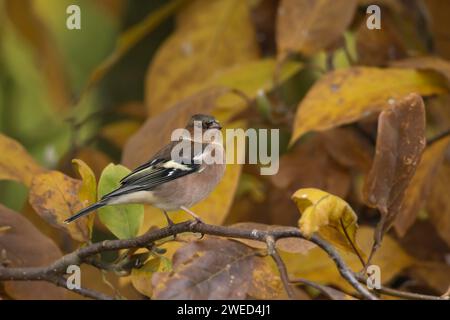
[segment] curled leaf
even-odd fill
[[[299,228],[306,237],[310,237],[313,233],[318,232],[322,237],[338,247],[353,253],[363,256],[362,251],[357,247],[355,238],[357,229],[357,217],[355,213],[348,203],[338,197],[318,189],[308,188],[298,190],[291,196],[297,206],[301,214],[299,221]]]

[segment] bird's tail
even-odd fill
[[[81,217],[86,215],[91,212],[108,204],[107,203],[106,201],[100,201],[98,202],[93,204],[83,209],[77,213],[70,217],[63,222],[68,223],[69,223]]]

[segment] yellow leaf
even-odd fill
[[[131,276],[131,281],[134,288],[142,294],[150,298],[152,297],[153,292],[152,277],[155,272],[167,272],[171,270],[171,264],[170,260],[164,257],[157,257],[149,260],[139,269],[132,269]]]
[[[359,255],[363,255],[361,250],[357,247],[355,239],[357,228],[357,216],[348,203],[338,197],[318,189],[312,188],[298,189],[292,197],[298,208],[301,213],[299,221],[299,228],[306,237],[310,237],[313,233],[317,232],[325,239],[340,248]]]
[[[412,92],[416,92],[421,95],[428,95],[447,92],[448,88],[445,79],[436,73],[430,72],[391,68],[385,69],[370,67],[352,67],[354,68],[336,70],[322,77],[309,91],[298,107],[294,122],[293,134],[291,140],[291,145],[305,133],[312,130],[317,131],[324,131],[338,126],[356,121],[373,113],[378,112],[400,98]]]
[[[149,115],[154,116],[172,107],[175,103],[199,90],[199,84],[214,76],[216,72],[240,63],[256,59],[260,55],[253,27],[249,18],[249,9],[246,1],[236,0],[197,0],[191,2],[181,10],[177,17],[177,29],[166,41],[157,52],[149,68],[146,81],[146,104]]]
[[[314,248],[305,255],[294,254],[281,252],[282,257],[286,264],[291,278],[299,277],[324,284],[331,284],[352,292],[354,290],[348,283],[339,273],[333,261],[324,251],[319,248]],[[373,257],[372,264],[380,266],[381,272],[381,283],[387,283],[395,276],[404,269],[414,264],[414,259],[405,252],[390,236],[386,235],[382,245]],[[356,238],[362,249],[367,253],[371,250],[373,243],[373,229],[368,227],[360,227]],[[338,249],[339,253],[351,270],[358,273],[361,269],[361,265],[358,258],[354,255]]]
[[[21,182],[28,187],[30,187],[33,176],[45,171],[45,169],[40,167],[37,163],[18,142],[0,133],[0,180],[12,180]]]
[[[49,223],[68,232],[72,238],[80,242],[84,242],[89,240],[89,236],[88,221],[87,217],[83,217],[70,224],[65,224],[63,221],[83,208],[83,204],[78,196],[79,189],[81,184],[79,180],[73,179],[57,171],[50,171],[48,172],[39,174],[34,177],[30,188],[29,201],[34,210],[45,220]]]
[[[83,161],[79,159],[73,159],[72,162],[80,176],[82,180],[82,184],[79,190],[78,195],[84,206],[85,207],[96,202],[97,196],[97,184],[95,176],[93,172],[87,164]],[[90,238],[92,235],[92,231],[95,215],[92,214],[88,216],[88,221],[87,225],[89,230]]]

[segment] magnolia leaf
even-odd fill
[[[394,103],[399,99],[412,92],[416,92],[422,95],[428,95],[448,92],[446,81],[438,74],[431,72],[391,68],[385,69],[370,67],[353,67],[346,69],[337,70],[320,78],[309,91],[298,107],[294,122],[293,134],[290,143],[292,144],[305,133],[312,130],[317,131],[322,131],[353,122],[369,115],[380,111]]]
[[[83,203],[83,206],[86,207],[96,202],[97,198],[97,185],[96,178],[93,172],[89,166],[83,161],[79,159],[73,159],[72,163],[82,179],[82,183],[78,195],[80,199]],[[92,232],[95,215],[91,213],[87,218],[88,222],[87,221],[88,230],[89,228],[90,238],[92,236]]]
[[[20,214],[9,209],[0,204],[0,226],[7,226],[10,228],[5,232],[0,233],[0,255],[7,260],[10,268],[31,267],[41,267],[48,266],[63,255],[57,245],[51,240],[45,236],[29,221]],[[4,288],[8,295],[15,299],[64,299],[66,290],[59,288],[54,285],[47,282],[39,281],[3,281]]]
[[[425,111],[422,98],[416,94],[411,94],[382,112],[379,117],[377,139],[376,152],[372,167],[366,179],[363,192],[364,200],[369,206],[378,208],[381,214],[381,219],[377,226],[375,235],[375,246],[379,246],[383,236],[391,226],[400,210],[407,188],[410,183],[419,164],[426,143],[425,132]]]
[[[40,167],[37,163],[27,152],[21,144],[14,140],[0,133],[0,180],[11,180],[18,181],[29,187],[34,176],[45,171],[45,169]]]
[[[45,220],[49,223],[68,232],[73,239],[80,242],[85,242],[89,240],[90,236],[87,217],[83,217],[70,224],[63,223],[65,220],[83,208],[82,200],[78,196],[81,185],[80,181],[69,177],[57,171],[49,171],[35,176],[32,181],[29,194],[29,202],[35,211]]]
[[[212,237],[199,241],[191,242],[180,248],[173,257],[173,271],[169,273],[155,273],[153,280],[154,289],[153,294],[153,299],[186,299],[190,300],[201,299],[245,299],[253,281],[251,274],[264,265],[259,260],[264,258],[256,256],[256,251],[241,243],[234,241]]]
[[[355,213],[348,203],[338,197],[318,189],[308,188],[298,190],[291,196],[297,206],[301,214],[299,221],[299,228],[306,237],[311,237],[313,233],[318,232],[322,237],[338,247],[361,256],[364,256],[363,252],[357,247],[355,238],[357,229],[357,217]]]
[[[100,220],[118,239],[127,239],[136,237],[143,222],[144,208],[142,204],[132,204],[128,205],[120,205],[108,206],[101,208],[98,211]],[[114,190],[120,186],[120,180],[131,171],[122,165],[109,164],[103,171],[98,184],[98,199],[101,199],[102,196]]]

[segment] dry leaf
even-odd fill
[[[371,114],[382,110],[399,99],[412,92],[416,92],[422,95],[428,95],[447,92],[447,88],[444,79],[437,74],[421,71],[389,68],[385,69],[366,67],[353,67],[332,72],[320,78],[310,90],[300,104],[295,117],[293,133],[291,140],[291,145],[305,133],[312,130],[317,131],[322,131],[355,121]]]
[[[173,271],[169,273],[157,273],[153,276],[154,294],[153,299],[184,299],[188,300],[209,299],[244,299],[250,287],[254,270],[258,265],[257,260],[263,258],[255,256],[256,252],[247,246],[237,242],[213,237],[208,237],[207,239],[189,243],[177,251],[173,258]]]
[[[318,232],[320,236],[338,247],[361,256],[364,256],[363,252],[359,249],[355,241],[356,234],[358,226],[356,213],[353,210],[346,202],[338,197],[318,189],[310,188],[298,189],[292,196],[293,201],[295,202],[301,214],[299,221],[299,228],[306,237],[311,237],[313,233]]]
[[[152,297],[153,293],[152,277],[154,273],[159,272],[169,272],[171,269],[171,262],[167,258],[161,257],[157,257],[149,260],[139,269],[133,269],[131,275],[131,280],[134,288],[142,294],[150,298]]]
[[[30,186],[34,175],[44,172],[46,170],[40,167],[37,163],[18,142],[0,133],[0,180],[11,180],[18,181],[24,184],[28,187]]]
[[[74,240],[81,242],[85,242],[89,240],[88,217],[81,218],[70,224],[65,224],[64,220],[81,210],[84,206],[78,195],[79,190],[81,186],[81,182],[71,178],[57,171],[49,171],[49,172],[36,175],[33,179],[30,189],[29,198],[29,202],[33,208],[41,217],[54,226],[66,230]]]
[[[276,27],[276,37],[278,50],[278,54],[282,56],[290,52],[299,52],[308,56],[312,55],[323,49],[327,48],[332,45],[343,36],[344,32],[351,23],[356,7],[356,0],[282,0],[278,9]]]
[[[365,182],[363,193],[365,203],[372,207],[377,207],[381,214],[381,219],[377,226],[375,236],[375,245],[379,247],[383,236],[391,226],[399,212],[406,190],[412,179],[419,163],[426,143],[425,132],[425,111],[422,98],[416,94],[411,94],[382,112],[379,117],[376,152],[373,164]]]
[[[404,236],[407,231],[415,221],[420,209],[424,206],[430,192],[430,190],[434,183],[439,179],[438,175],[439,169],[444,159],[445,154],[450,142],[450,137],[446,137],[427,147],[424,152],[414,175],[405,193],[404,199],[399,212],[395,219],[394,225],[395,229],[400,236]]]
[[[46,266],[60,258],[62,254],[54,242],[47,238],[26,219],[22,215],[7,208],[0,204],[0,225],[6,225],[10,227],[8,231],[0,234],[0,253],[4,250],[7,260],[10,262],[9,267],[33,267]],[[5,289],[8,295],[16,299],[64,299],[65,295],[65,290],[48,283],[40,281],[27,282],[25,281],[4,281]]]

